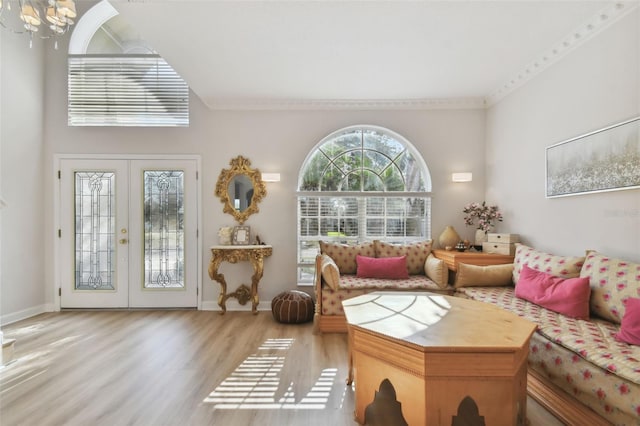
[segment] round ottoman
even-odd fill
[[[294,324],[307,322],[312,320],[314,315],[314,304],[311,296],[304,292],[296,290],[289,290],[279,294],[272,300],[271,305],[273,317],[277,322]]]

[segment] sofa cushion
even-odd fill
[[[340,275],[339,270],[334,260],[329,256],[325,254],[321,254],[321,274],[326,284],[334,290],[338,289],[340,280]]]
[[[525,264],[521,271],[519,279],[515,289],[515,295],[519,297],[542,306],[555,312],[561,313],[573,318],[589,319],[589,298],[591,291],[588,278],[573,278],[565,279],[531,269]]]
[[[371,257],[375,257],[374,242],[366,242],[355,245],[350,245],[332,242],[319,241],[321,253],[330,256],[336,264],[341,274],[355,274],[357,271],[356,256],[359,255]]]
[[[640,414],[636,400],[640,390],[640,386],[605,369],[600,368],[569,349],[556,343],[539,333],[533,333],[529,346],[528,365],[529,371],[534,371],[556,386],[573,396],[585,405],[592,409],[614,425],[637,425]]]
[[[640,264],[607,257],[595,251],[589,251],[584,265],[579,276],[589,278],[592,290],[591,305],[592,313],[620,324],[625,312],[624,300],[630,297],[640,297]]]
[[[513,272],[513,283],[517,284],[522,266],[526,264],[532,269],[563,278],[571,278],[579,276],[585,257],[559,256],[539,251],[520,243],[516,243],[516,247]]]
[[[439,287],[431,280],[424,275],[410,275],[408,279],[401,280],[366,278],[360,278],[355,275],[341,275],[340,290],[355,290],[359,289],[411,291],[418,290],[439,290]]]
[[[435,282],[438,287],[442,288],[446,288],[448,284],[449,275],[449,271],[447,266],[444,260],[436,258],[433,254],[429,254],[425,263],[425,272],[428,278]]]
[[[410,276],[407,271],[406,256],[381,258],[375,258],[356,255],[357,271],[357,277],[362,278],[368,278],[391,279],[397,280],[402,279],[406,279]]]
[[[513,269],[513,264],[509,264],[482,266],[460,263],[457,270],[454,286],[456,288],[476,286],[503,286],[511,284]]]
[[[625,313],[622,320],[620,331],[615,336],[616,340],[635,345],[640,345],[640,298],[630,298],[626,300],[625,307]]]
[[[586,320],[571,318],[522,299],[515,297],[515,289],[511,287],[473,287],[457,289],[459,293],[471,299],[493,304],[510,311],[537,324],[539,332],[550,340],[572,350],[575,354],[587,360],[595,365],[630,381],[636,384],[640,384],[640,347],[618,342],[613,336],[619,331],[619,326],[609,321],[593,318]]]
[[[379,241],[375,241],[375,257],[381,258],[386,257],[395,257],[406,256],[407,266],[409,274],[413,275],[418,274],[425,274],[424,266],[427,258],[431,251],[432,244],[432,240],[423,240],[425,241],[409,242],[401,244],[395,244]]]
[[[341,275],[340,289],[336,290],[331,289],[327,286],[323,286],[321,290],[321,309],[322,315],[344,315],[344,311],[341,302],[347,299],[376,291],[431,291],[436,292],[440,291],[440,287],[424,275],[410,275],[408,279],[404,280],[395,280],[364,278],[359,278],[354,275]]]

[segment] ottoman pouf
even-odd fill
[[[275,320],[281,323],[304,323],[312,320],[314,313],[314,304],[311,296],[304,292],[296,290],[290,290],[278,294],[271,302],[272,313]]]

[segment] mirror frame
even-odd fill
[[[248,218],[252,214],[259,212],[258,204],[266,195],[266,187],[261,178],[261,172],[257,169],[252,169],[250,160],[242,156],[238,156],[230,161],[231,169],[222,169],[216,185],[215,194],[224,205],[223,212],[231,214],[238,223],[243,224]],[[237,175],[246,175],[252,183],[254,192],[251,200],[251,204],[243,211],[239,211],[235,209],[229,196],[228,189],[230,183]]]

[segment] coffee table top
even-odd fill
[[[452,352],[511,351],[525,345],[536,328],[535,324],[514,314],[489,304],[457,297],[424,292],[375,292],[342,301],[348,326],[384,336],[415,347],[425,352],[438,352],[447,351]]]

